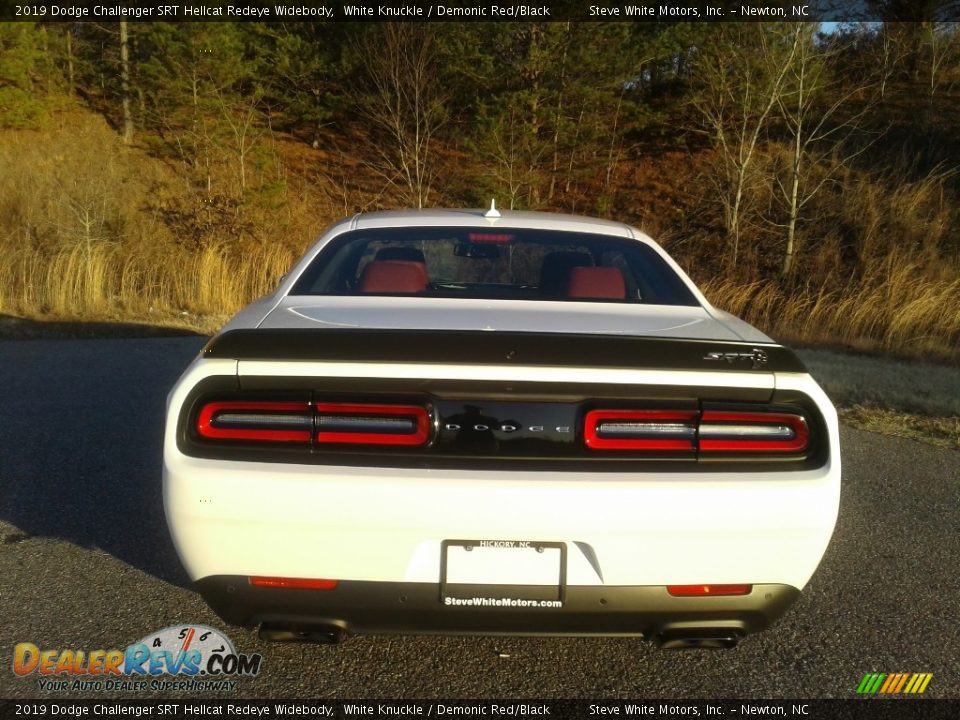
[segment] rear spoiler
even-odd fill
[[[213,337],[203,349],[203,357],[245,360],[264,360],[512,365],[562,367],[668,368],[672,370],[786,372],[806,372],[804,365],[792,351],[778,344],[644,337],[602,334],[481,331],[337,329],[254,329],[232,330]]]

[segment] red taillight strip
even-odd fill
[[[807,450],[809,442],[809,428],[803,416],[787,413],[741,412],[735,411],[703,411],[699,427],[699,447],[702,452],[751,452],[796,453]]]
[[[660,410],[593,410],[586,413],[584,424],[584,441],[587,447],[596,450],[618,450],[692,452],[698,451],[707,454],[746,453],[797,454],[808,450],[810,442],[810,430],[803,415],[785,412],[705,410],[701,413],[693,410]]]
[[[338,580],[324,579],[294,578],[259,576],[251,576],[249,579],[250,584],[257,587],[299,589],[332,590],[336,588],[338,584]]]
[[[309,442],[312,434],[312,428],[298,429],[283,429],[255,426],[269,421],[270,414],[274,414],[279,422],[287,422],[295,418],[301,418],[305,424],[312,425],[312,417],[309,402],[267,402],[223,401],[208,403],[202,407],[197,420],[197,431],[201,437],[212,439],[253,440],[287,442]],[[229,414],[232,422],[237,422],[245,415],[249,415],[250,427],[217,427],[214,423],[220,414]]]
[[[401,433],[365,432],[362,428],[362,423],[358,423],[358,429],[350,431],[319,431],[316,435],[317,442],[325,444],[347,443],[351,444],[418,446],[425,444],[429,438],[430,428],[430,417],[426,409],[420,406],[410,405],[357,404],[345,403],[316,403],[314,407],[318,415],[336,418],[369,418],[374,425],[377,418],[387,418],[406,417],[413,421],[413,432]]]
[[[638,450],[691,452],[695,450],[695,423],[698,412],[691,410],[593,410],[586,413],[584,438],[588,448],[604,450]],[[609,427],[608,436],[604,437],[604,426]]]
[[[430,436],[431,420],[428,410],[422,406],[354,403],[321,403],[257,401],[213,401],[202,406],[197,416],[196,431],[202,438],[217,440],[236,440],[309,443],[316,433],[317,442],[327,444],[353,444],[414,446],[426,444]],[[320,426],[326,421],[336,429],[327,431],[321,427],[315,428],[315,419]]]
[[[752,591],[752,584],[698,584],[696,585],[671,585],[667,586],[667,590],[670,595],[679,597],[708,596],[723,596],[746,595]]]

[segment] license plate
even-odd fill
[[[443,542],[441,559],[441,594],[445,597],[513,597],[523,599],[543,599],[560,600],[565,579],[566,549],[565,543],[495,540],[448,540]]]

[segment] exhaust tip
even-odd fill
[[[346,637],[346,633],[343,628],[333,625],[298,627],[284,626],[264,623],[260,626],[258,635],[261,640],[276,642],[297,642],[328,645],[340,644]]]
[[[742,636],[737,630],[730,628],[682,628],[678,629],[667,629],[656,634],[653,639],[660,649],[674,650],[691,649],[732,649],[737,646]]]

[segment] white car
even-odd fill
[[[505,211],[429,210],[360,214],[332,226],[271,294],[238,313],[190,365],[169,395],[164,454],[164,500],[168,524],[181,560],[202,596],[226,622],[260,629],[263,638],[334,642],[347,632],[644,636],[665,647],[732,647],[745,635],[766,628],[795,601],[821,560],[835,526],[841,485],[836,410],[794,354],[751,326],[713,307],[667,254],[642,232],[615,222],[554,214]]]

